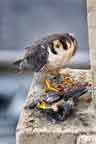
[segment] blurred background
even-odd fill
[[[86,0],[29,0],[0,0],[0,144],[15,144],[15,134],[16,126],[20,113],[22,107],[28,91],[32,78],[32,76],[30,72],[23,74],[17,74],[14,69],[12,65],[13,62],[24,55],[24,47],[32,45],[32,41],[40,39],[42,37],[55,32],[70,32],[75,35],[77,39],[79,44],[79,48],[76,54],[67,66],[73,68],[90,69],[89,49],[88,42],[87,17]]]

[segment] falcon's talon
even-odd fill
[[[53,84],[46,79],[45,81],[46,87],[45,91],[48,92],[49,91],[53,91],[58,92],[58,89],[56,88],[55,87]]]

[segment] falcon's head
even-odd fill
[[[49,42],[50,46],[48,46],[52,49],[51,50],[54,54],[58,54],[58,52],[62,49],[66,51],[71,50],[72,49],[72,45],[73,47],[74,51],[73,49],[73,54],[71,55],[74,55],[78,47],[78,44],[76,39],[73,34],[69,33],[65,33],[63,34],[57,34],[51,35],[47,38],[49,38]]]
[[[75,53],[78,47],[78,44],[76,38],[72,35],[74,34],[67,33],[63,33],[65,34],[56,34],[51,37],[50,35],[49,38],[49,44],[48,42],[49,46],[48,44],[49,49],[48,47],[49,54],[48,61],[49,61],[49,65],[55,67],[61,67],[65,65]]]

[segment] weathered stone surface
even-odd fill
[[[96,11],[90,11],[88,14],[88,26],[91,27],[95,28],[96,30]]]
[[[21,144],[39,144],[37,143],[42,144],[74,144],[76,139],[76,136],[72,134],[58,133],[57,131],[56,133],[50,132],[43,133],[38,131],[39,132],[34,132],[29,134],[29,132],[27,133],[25,133],[21,131],[20,131],[17,136],[17,142]]]
[[[77,144],[96,144],[96,135],[80,135],[77,140]]]
[[[90,28],[89,31],[89,46],[91,46],[90,51],[91,64],[93,67],[94,65],[93,70],[96,69],[95,65],[96,63],[96,39],[95,41],[96,37],[96,29],[92,28]]]
[[[95,108],[96,106],[96,101],[95,103],[96,99],[96,0],[87,0],[87,5],[88,19],[88,28],[89,40],[90,54],[91,66],[92,72],[93,86],[93,90],[94,104]]]
[[[88,12],[91,12],[96,10],[96,0],[87,0],[87,6]]]
[[[38,76],[37,74],[33,81],[27,98],[25,103],[24,108],[22,112],[21,117],[19,121],[17,129],[16,138],[17,144],[27,143],[30,144],[32,143],[33,144],[41,142],[42,143],[46,143],[44,142],[51,143],[60,143],[62,144],[62,140],[64,144],[65,141],[65,144],[70,143],[70,140],[72,140],[72,143],[75,143],[76,137],[79,133],[90,133],[90,132],[94,133],[96,130],[96,125],[95,127],[96,120],[93,109],[88,108],[88,105],[80,102],[80,104],[78,104],[77,112],[75,113],[69,118],[65,121],[60,123],[53,123],[49,121],[44,117],[43,117],[39,115],[39,117],[37,112],[34,116],[34,112],[30,109],[28,108],[31,104],[33,100],[33,95],[36,95],[36,91],[37,93],[39,88],[40,90],[40,85],[35,83],[37,82],[39,74]],[[88,81],[92,82],[91,73],[91,71],[89,70],[77,70],[67,69],[63,71],[60,72],[70,73],[78,77],[80,77],[80,75],[83,75],[85,79],[86,83]],[[60,139],[58,139],[58,135],[61,135]],[[40,135],[41,134],[43,135]]]

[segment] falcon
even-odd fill
[[[17,60],[14,64],[18,66],[19,70],[23,70],[27,68],[31,68],[32,72],[46,71],[47,69],[47,72],[58,74],[59,70],[63,68],[65,64],[67,64],[71,58],[75,53],[78,47],[78,44],[76,39],[73,34],[67,33],[55,33],[57,34],[52,34],[45,37],[40,40],[35,41],[32,45],[32,46],[24,48],[26,49],[24,57],[21,59]],[[51,87],[50,86],[50,84],[46,80],[47,86]]]

